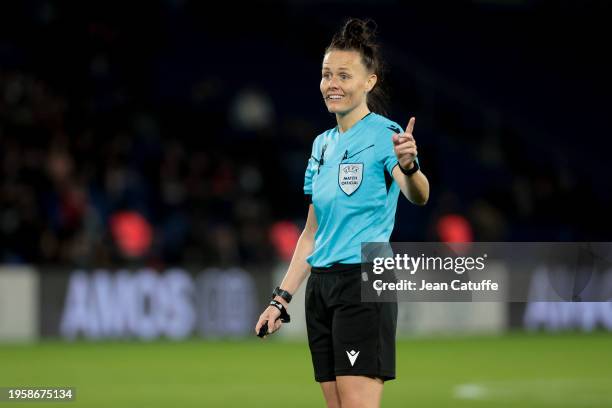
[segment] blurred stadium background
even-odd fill
[[[175,0],[136,2],[27,0],[0,4],[0,386],[72,386],[77,388],[75,407],[268,406],[285,401],[296,407],[322,406],[323,400],[312,374],[300,307],[292,308],[293,322],[265,343],[252,337],[253,325],[270,292],[284,272],[307,213],[302,193],[303,176],[313,137],[334,125],[334,118],[325,111],[318,89],[322,51],[346,16],[375,18],[379,26],[388,69],[389,117],[403,125],[414,115],[421,164],[432,185],[430,202],[422,209],[400,199],[393,241],[610,241],[612,194],[610,178],[609,61],[611,3],[604,1],[469,0],[409,3],[393,1],[275,1],[242,3]],[[398,379],[385,388],[384,406],[612,407],[612,303],[403,303],[399,314]]]

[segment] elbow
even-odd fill
[[[428,203],[429,199],[429,191],[427,191],[427,193],[421,197],[421,199],[417,204],[417,205],[421,206],[425,206]]]
[[[414,194],[412,195],[405,193],[403,194],[410,203],[420,206],[425,206],[427,203],[429,199],[429,195],[415,196]]]
[[[413,203],[419,206],[425,206],[427,204],[428,200],[428,198],[424,198],[420,200],[413,201]]]
[[[425,206],[427,203],[429,199],[429,195],[427,194],[428,195],[416,196],[409,197],[411,196],[406,196],[407,199],[412,203],[419,206]]]
[[[428,182],[426,186],[416,193],[418,194],[413,194],[413,200],[411,200],[413,203],[419,206],[424,206],[427,204],[430,195]]]

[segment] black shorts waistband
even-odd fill
[[[341,263],[337,263],[327,267],[318,267],[312,266],[311,272],[317,274],[326,274],[347,273],[361,273],[361,263],[345,264]]]

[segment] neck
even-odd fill
[[[339,130],[342,134],[346,132],[360,120],[370,112],[366,104],[363,104],[344,114],[338,113],[336,115]]]

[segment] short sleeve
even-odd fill
[[[392,138],[394,134],[403,132],[402,128],[395,124],[394,125],[386,128],[386,135],[382,138],[382,143],[377,143],[377,158],[379,162],[382,162],[389,175],[393,175],[392,171],[394,167],[398,164],[397,158],[395,154],[394,149]]]
[[[394,134],[401,133],[405,130],[398,125],[394,123],[393,126],[388,127],[388,132],[382,140],[382,143],[378,143],[381,147],[377,149],[378,160],[383,163],[389,175],[392,175],[393,168],[398,164],[397,156],[395,154],[392,138]],[[420,166],[420,164],[417,156],[415,159]]]
[[[304,187],[303,187],[305,195],[310,196],[312,195],[312,179],[314,174],[316,162],[315,161],[314,156],[311,152],[311,155],[308,160],[306,170],[305,169]],[[313,144],[313,151],[314,149],[314,142]]]

